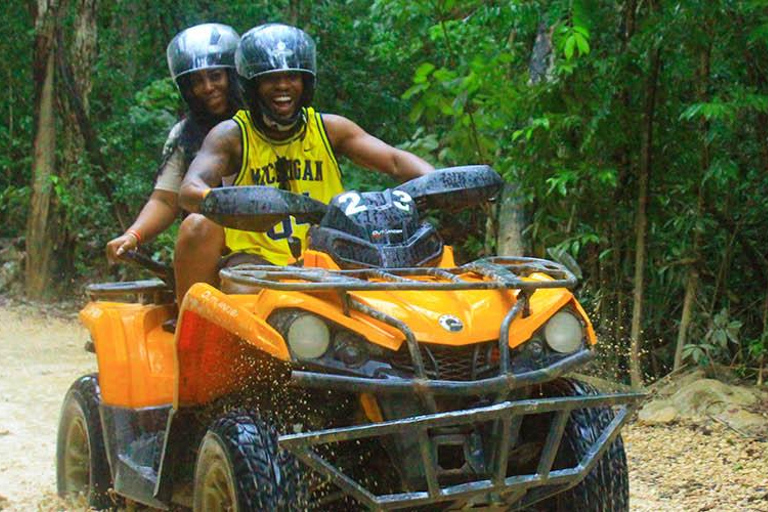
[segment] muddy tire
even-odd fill
[[[100,510],[113,508],[114,504],[107,493],[112,485],[99,414],[100,392],[97,374],[92,374],[80,378],[72,384],[65,397],[61,412],[57,438],[56,465],[58,494],[65,498],[82,496],[89,507]]]
[[[579,484],[536,506],[533,510],[553,512],[629,512],[629,491],[628,470],[623,441],[620,434],[607,449],[600,460]],[[614,414],[610,408],[575,409],[569,418],[562,441],[567,449],[565,455],[571,465],[575,463],[585,455],[593,443],[614,418]],[[584,396],[598,394],[597,390],[588,384],[572,379],[560,379],[550,385],[547,394],[551,396]]]
[[[308,490],[301,478],[301,469],[297,460],[288,453],[278,449],[277,439],[278,433],[273,423],[245,410],[234,410],[228,412],[214,422],[207,431],[200,445],[195,466],[194,487],[194,512],[217,512],[227,510],[239,512],[256,511],[268,511],[285,512],[302,511],[307,508]]]

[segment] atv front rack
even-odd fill
[[[465,504],[471,508],[471,500],[491,496],[495,505],[514,505],[519,509],[575,485],[589,473],[618,435],[621,427],[638,407],[642,393],[616,393],[618,394],[575,397],[560,397],[501,402],[493,405],[394,420],[380,423],[279,436],[279,444],[307,465],[327,478],[370,510],[388,510],[409,508],[441,502],[452,502],[453,506]],[[318,454],[313,448],[317,446],[393,435],[419,440],[422,462],[425,472],[427,490],[376,495],[345,474]],[[491,422],[494,426],[493,440],[497,455],[491,463],[486,476],[476,480],[452,485],[441,485],[438,478],[438,464],[435,446],[430,433],[434,429]],[[611,422],[605,426],[584,456],[570,467],[555,470],[554,465],[568,419],[573,410],[589,408],[607,408],[620,407]],[[534,471],[520,474],[506,475],[509,449],[517,443],[525,416],[551,414],[549,430]]]
[[[528,291],[544,288],[573,288],[577,282],[576,277],[563,265],[544,259],[517,257],[488,257],[457,267],[448,268],[422,267],[380,269],[327,270],[318,268],[280,267],[264,265],[241,265],[220,270],[220,275],[223,282],[230,281],[238,285],[273,289],[285,291],[375,291],[398,290],[446,290],[513,289]],[[552,280],[525,279],[536,273],[547,274]]]

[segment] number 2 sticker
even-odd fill
[[[347,192],[338,197],[338,202],[341,204],[349,203],[344,210],[345,215],[349,216],[366,211],[368,210],[367,206],[360,204],[362,198],[358,193],[354,192]]]

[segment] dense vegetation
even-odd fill
[[[71,60],[82,9],[94,9],[97,44],[89,74],[88,116],[95,150],[67,135],[74,131],[60,65],[55,80],[58,130],[55,171],[50,177],[55,241],[52,291],[67,292],[70,284],[107,272],[102,254],[105,242],[121,231],[115,213],[135,214],[149,193],[164,136],[181,111],[179,97],[165,70],[164,45],[182,28],[202,21],[221,21],[243,31],[268,20],[298,24],[315,37],[319,50],[319,109],[348,116],[373,133],[444,166],[482,162],[492,164],[512,186],[507,194],[526,220],[524,236],[530,254],[540,256],[570,255],[582,265],[584,281],[580,291],[604,339],[615,340],[612,356],[622,366],[630,349],[642,357],[643,372],[658,378],[683,358],[694,362],[735,364],[750,375],[768,359],[768,232],[765,220],[768,209],[768,8],[767,0],[505,0],[326,0],[127,2],[117,0],[45,1],[30,6],[17,0],[6,5],[6,25],[14,36],[3,38],[0,71],[7,92],[0,99],[0,237],[25,237],[32,195],[33,145],[41,86],[38,47],[43,7],[55,5],[60,15],[51,47]],[[460,245],[463,258],[495,250],[496,237],[513,228],[490,211],[463,214],[461,222],[438,215],[447,240]],[[379,178],[347,166],[347,187],[380,186]],[[166,257],[173,241],[172,232],[154,245]]]

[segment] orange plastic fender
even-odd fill
[[[103,402],[108,405],[133,408],[167,405],[172,402],[175,382],[174,363],[175,348],[173,335],[162,330],[162,323],[171,317],[173,309],[170,305],[148,305],[98,301],[88,303],[79,315],[81,322],[89,330],[95,346],[99,370],[99,383]]]
[[[251,296],[230,296],[205,283],[197,283],[190,288],[182,303],[176,335],[176,383],[173,403],[175,407],[202,404],[234,391],[256,373],[269,371],[250,357],[256,349],[263,354],[287,362],[290,357],[287,346],[281,335],[263,320],[241,305],[244,299],[248,301]],[[261,358],[262,363],[270,358]]]

